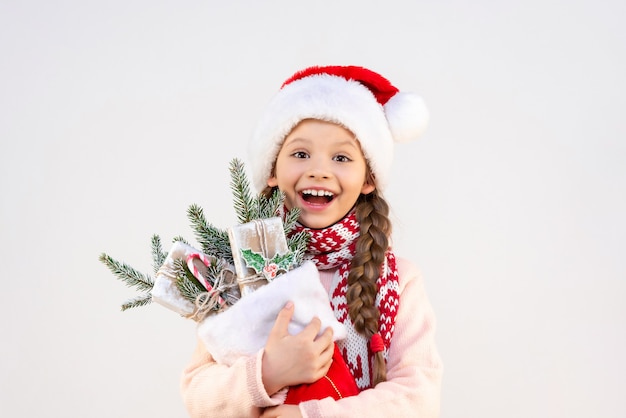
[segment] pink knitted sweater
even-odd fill
[[[434,418],[439,416],[442,369],[442,365],[435,343],[435,317],[424,288],[420,273],[413,264],[404,259],[398,258],[400,294],[400,303],[387,363],[387,381],[381,383],[372,389],[364,390],[357,396],[342,399],[338,401],[329,398],[304,402],[299,407],[304,418],[332,417],[386,417]],[[254,356],[240,358],[230,367],[216,363],[199,341],[188,367],[184,370],[181,381],[181,394],[191,418],[204,417],[239,418],[258,417],[264,407],[281,404],[285,397],[285,390],[269,397],[263,386],[261,376],[262,350]],[[320,279],[328,292],[331,283],[334,270],[320,271]]]

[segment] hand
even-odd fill
[[[266,408],[259,418],[302,418],[299,407],[295,405],[279,405],[280,406]]]
[[[285,387],[305,383],[312,383],[323,377],[330,367],[334,350],[333,335],[333,330],[329,327],[318,337],[321,327],[320,319],[314,318],[298,335],[291,335],[288,331],[288,326],[294,311],[294,304],[289,302],[278,314],[265,346],[262,363],[262,379],[267,393],[271,395]]]

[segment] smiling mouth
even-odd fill
[[[301,192],[302,199],[308,203],[317,204],[326,204],[332,201],[335,195],[332,192],[323,190],[307,189]]]

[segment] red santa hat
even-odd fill
[[[428,125],[429,113],[421,97],[412,93],[401,92],[381,75],[363,67],[353,66],[314,66],[298,72],[288,79],[270,102],[252,136],[249,148],[251,172],[254,186],[260,191],[264,189],[279,151],[285,138],[298,123],[305,119],[317,119],[337,123],[354,133],[359,142],[375,178],[377,189],[383,190],[389,179],[393,157],[394,142],[407,142],[418,138]]]

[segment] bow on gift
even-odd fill
[[[236,302],[240,297],[233,266],[224,261],[205,254],[185,243],[177,241],[173,245],[157,273],[151,290],[152,300],[185,317],[193,319],[198,322],[211,313],[223,311]]]
[[[225,268],[221,269],[219,275],[213,284],[204,276],[197,264],[198,261],[207,269],[215,263],[214,259],[199,252],[194,252],[187,255],[186,260],[187,266],[190,272],[204,287],[207,290],[197,295],[195,301],[196,308],[193,317],[197,320],[201,320],[213,311],[221,311],[227,308],[227,302],[220,294],[228,291],[233,287],[235,282],[234,274],[231,269]]]

